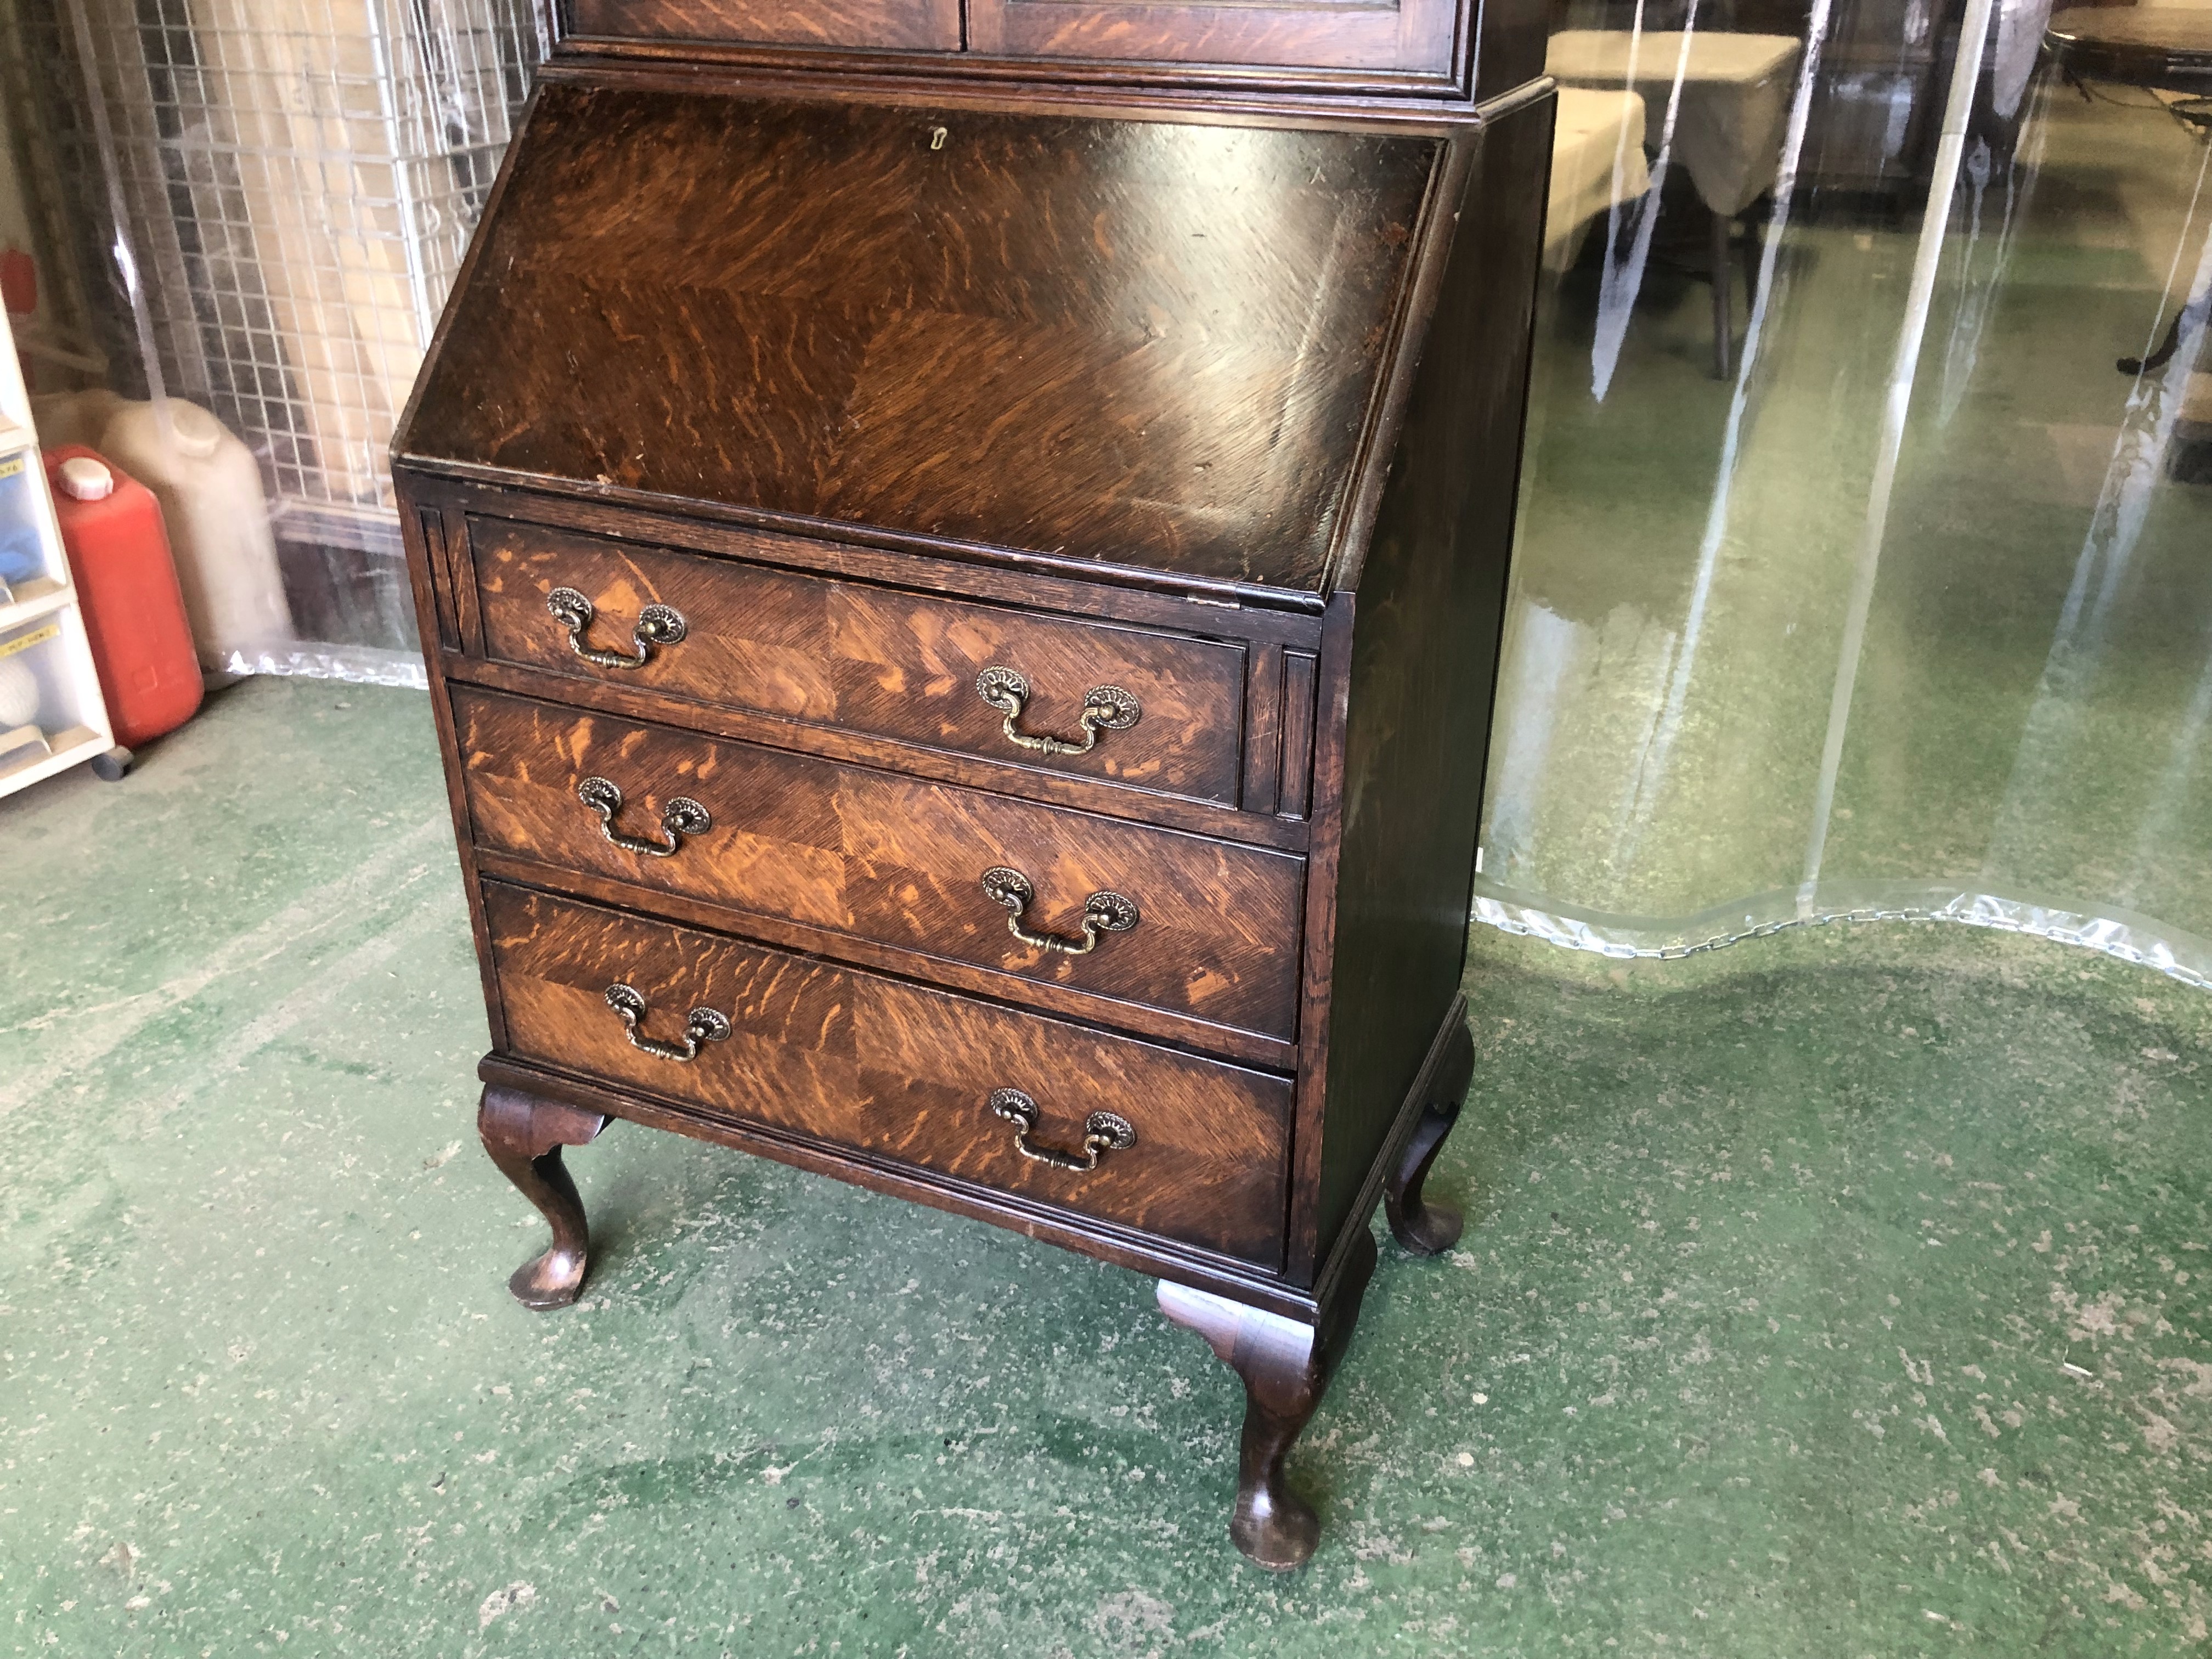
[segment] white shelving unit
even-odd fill
[[[102,777],[120,777],[129,760],[126,753],[116,748],[52,507],[12,335],[0,326],[0,663],[28,667],[37,688],[37,705],[27,726],[13,726],[0,720],[0,797],[82,762],[94,762]],[[24,563],[33,566],[9,582],[7,569]]]

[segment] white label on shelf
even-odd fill
[[[0,644],[0,659],[6,658],[58,636],[60,629],[58,623],[49,623],[45,626]]]

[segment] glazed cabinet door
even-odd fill
[[[569,0],[568,35],[727,41],[773,45],[957,51],[961,47],[960,0]]]
[[[1066,58],[1313,68],[1443,76],[1452,68],[1458,7],[1454,0],[1296,0],[1289,3],[1144,3],[1142,0],[969,0],[969,46],[980,53]]]

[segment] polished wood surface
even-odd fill
[[[1413,1253],[1431,1256],[1450,1248],[1462,1237],[1464,1218],[1461,1211],[1431,1200],[1425,1191],[1426,1178],[1459,1116],[1473,1075],[1473,1044],[1461,1011],[1455,1007],[1447,1050],[1420,1085],[1423,1104],[1421,1115],[1391,1165],[1383,1189],[1386,1222],[1398,1243]]]
[[[496,1086],[487,1086],[481,1097],[477,1122],[480,1139],[495,1164],[545,1218],[552,1232],[548,1249],[518,1268],[509,1280],[510,1292],[526,1307],[546,1312],[574,1304],[585,1280],[588,1260],[588,1237],[585,1209],[561,1156],[564,1146],[587,1145],[605,1127],[607,1116]]]
[[[1334,810],[1341,840],[1333,906],[1325,1044],[1306,1064],[1320,1121],[1301,1120],[1320,1150],[1309,1169],[1312,1224],[1297,1231],[1324,1260],[1341,1238],[1364,1230],[1370,1181],[1461,985],[1511,541],[1510,501],[1516,496],[1534,295],[1528,275],[1537,254],[1554,107],[1548,95],[1495,121],[1484,131],[1392,470],[1354,591],[1338,594],[1340,623],[1352,631],[1338,737],[1343,787]]]
[[[956,51],[963,45],[961,0],[568,0],[571,31],[578,34],[802,45]]]
[[[1285,1568],[1311,1553],[1319,1522],[1285,1481],[1285,1460],[1321,1400],[1375,1263],[1374,1208],[1408,1250],[1443,1249],[1462,1223],[1426,1190],[1472,1066],[1459,981],[1511,519],[1551,114],[1537,7],[1508,0],[1455,30],[1440,72],[1430,7],[971,3],[988,52],[757,44],[748,0],[586,0],[620,44],[580,33],[550,67],[481,225],[396,449],[395,477],[488,998],[486,1147],[553,1224],[554,1245],[516,1279],[526,1301],[570,1297],[589,1264],[582,1214],[558,1152],[610,1115],[769,1157],[1160,1275],[1164,1310],[1205,1335],[1248,1390],[1232,1536],[1255,1560]],[[1070,737],[1092,687],[1121,686],[1143,714],[1082,754],[1014,752],[974,681],[997,665],[1032,686],[1017,731]],[[1071,942],[1092,893],[1125,894],[1137,918],[1078,956],[1018,941],[979,878],[994,864],[1029,878],[1024,926]],[[1336,41],[1334,70],[1301,65],[1297,28]],[[869,27],[833,6],[813,17],[827,31]],[[652,33],[714,27],[712,45]]]
[[[1307,591],[1322,586],[1403,296],[1411,245],[1443,147],[1426,137],[675,93],[544,84],[471,257],[480,273],[458,289],[396,453],[744,507],[817,525],[851,525]]]
[[[1314,1415],[1350,1340],[1378,1255],[1371,1236],[1364,1236],[1325,1306],[1311,1320],[1294,1320],[1164,1279],[1158,1288],[1158,1304],[1169,1321],[1198,1333],[1245,1384],[1247,1406],[1240,1437],[1237,1487],[1228,1529],[1239,1549],[1261,1565],[1278,1571],[1296,1568],[1311,1557],[1320,1538],[1319,1519],[1314,1509],[1290,1488],[1284,1468],[1287,1455]]]
[[[893,738],[1059,775],[1097,777],[1231,805],[1237,802],[1247,667],[1243,644],[1054,618],[495,520],[476,519],[470,525],[473,580],[489,656],[566,674]],[[1104,732],[1089,754],[1037,756],[1005,738],[1001,714],[977,695],[978,676],[994,666],[1018,671],[1033,691],[1017,730],[1079,737],[1085,695],[1099,685],[1124,689],[1142,710],[1134,726]],[[623,644],[646,605],[669,605],[687,620],[686,635],[635,669],[595,667],[571,650],[567,630],[547,611],[546,595],[558,586],[584,593],[596,612],[593,638]]]
[[[483,894],[512,1052],[525,1059],[839,1145],[884,1154],[939,1173],[1261,1263],[1279,1260],[1289,1086],[1279,1079],[896,981],[553,896],[488,883]],[[1136,1128],[1135,1145],[1104,1154],[1096,1171],[1081,1175],[1025,1159],[986,1100],[1000,1088],[1021,1089],[1042,1109],[1036,1141],[1056,1151],[1080,1147],[1086,1115],[1101,1108],[1121,1113]],[[634,1048],[605,995],[612,984],[633,986],[644,1002],[643,1035],[674,1042],[694,1007],[720,1012],[734,1029],[684,1064]]]
[[[969,0],[969,28],[973,48],[980,52],[1098,59],[1151,59],[1195,64],[1208,62],[1420,71],[1441,76],[1451,69],[1459,6],[1452,0],[1290,0],[1290,3],[1137,3],[1131,0]]]
[[[1095,1016],[1111,1020],[1113,1002],[1137,1002],[1220,1025],[1289,1037],[1296,1022],[1302,860],[766,749],[458,688],[453,698],[471,822],[479,845],[939,957],[1084,991],[1103,1000]],[[1076,938],[1091,894],[1116,892],[1134,902],[1139,919],[1127,931],[1104,933],[1086,955],[1032,948],[1011,934],[1008,910],[983,892],[981,876],[997,867],[1018,869],[1036,890],[1024,924],[1031,933]],[[623,799],[615,827],[632,839],[663,838],[662,811],[678,797],[697,801],[713,822],[666,857],[629,852],[607,840],[578,786],[592,776],[614,782]],[[1000,994],[1019,999],[1020,984],[1006,983]]]
[[[1404,103],[1489,101],[1542,75],[1550,9],[1533,0],[1215,0],[1214,3],[1146,3],[1141,0],[969,0],[964,10],[965,48],[956,51],[920,39],[919,13],[884,21],[865,12],[842,27],[855,43],[868,27],[917,35],[911,50],[890,50],[835,40],[818,19],[783,20],[757,9],[775,0],[579,0],[554,62],[655,63],[798,70],[856,83],[923,74],[941,85],[992,82],[1048,88],[1146,87],[1279,99],[1341,98],[1347,112],[1370,100]],[[770,29],[784,38],[763,45]]]
[[[647,39],[953,52],[966,48],[984,56],[1422,71],[1439,79],[1451,70],[1462,15],[1457,0],[1278,0],[1273,3],[1133,3],[1127,0],[570,0],[570,34],[586,39]]]

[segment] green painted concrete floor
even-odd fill
[[[623,1124],[574,1158],[601,1250],[584,1304],[550,1317],[520,1310],[503,1286],[542,1225],[473,1145],[471,1068],[485,1036],[424,697],[404,691],[264,680],[231,690],[116,787],[77,774],[0,805],[8,874],[0,957],[0,1652],[47,1655],[1368,1655],[2085,1656],[2212,1653],[2211,999],[2135,968],[2043,942],[1936,927],[1809,930],[1688,963],[1621,969],[1483,932],[1470,965],[1479,1080],[1436,1181],[1470,1206],[1462,1249],[1436,1262],[1385,1250],[1356,1344],[1293,1465],[1327,1528],[1316,1560],[1285,1578],[1247,1565],[1224,1536],[1240,1393],[1198,1340],[1161,1322],[1147,1281],[988,1229]]]

